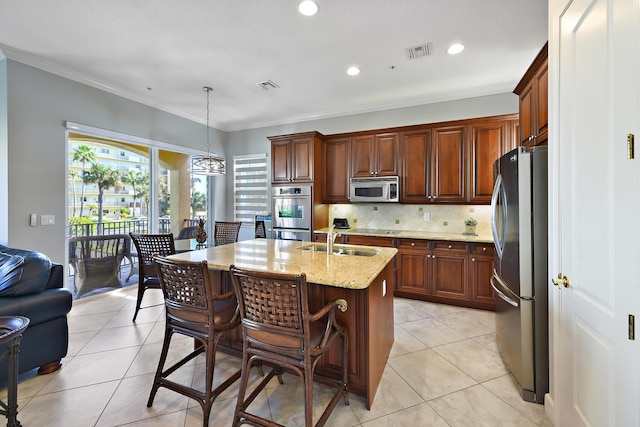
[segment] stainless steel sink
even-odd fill
[[[341,255],[362,256],[369,257],[377,255],[380,251],[368,249],[342,248],[333,248],[333,255]],[[317,245],[313,244],[311,245],[304,246],[300,249],[303,250],[308,251],[327,252],[327,245]]]

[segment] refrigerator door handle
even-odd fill
[[[503,193],[502,195],[503,202],[501,208],[502,208],[501,217],[502,222],[500,230],[502,235],[498,235],[498,211],[497,213],[498,205],[498,199],[504,191],[504,186],[501,174],[497,174],[496,180],[491,199],[491,222],[493,239],[497,252],[498,257],[501,258],[503,253],[505,241],[506,216],[505,201],[505,195]]]
[[[490,280],[490,283],[495,292],[506,302],[514,307],[518,307],[520,297],[514,294],[508,287],[500,278],[494,268],[493,274]],[[514,295],[515,299],[514,299],[507,295],[508,294]],[[498,289],[499,286],[502,289]]]

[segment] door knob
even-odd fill
[[[562,286],[566,288],[570,287],[569,286],[569,280],[566,276],[562,276],[562,273],[559,273],[557,279],[552,279],[552,281],[554,285],[559,287]]]

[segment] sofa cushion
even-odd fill
[[[49,258],[40,252],[28,250],[11,248],[0,246],[0,254],[6,261],[11,263],[8,268],[10,277],[8,283],[0,289],[0,297],[27,295],[40,292],[46,288],[51,272],[52,263]],[[0,274],[0,282],[3,282],[4,277]],[[23,262],[18,267],[20,257]]]
[[[13,255],[2,253],[0,251],[0,296],[9,295],[13,292],[16,284],[21,280],[22,276],[24,261],[24,257],[17,255]]]

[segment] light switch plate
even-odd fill
[[[55,223],[55,215],[41,215],[41,225],[45,226],[46,225],[54,225]]]
[[[32,213],[31,215],[30,213],[30,226],[33,227],[37,226],[37,215],[36,213]]]

